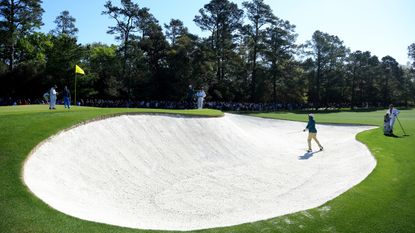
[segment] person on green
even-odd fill
[[[309,119],[308,123],[306,127],[303,131],[305,132],[308,128],[309,133],[307,141],[308,141],[308,148],[307,152],[312,152],[311,144],[311,140],[314,139],[322,152],[323,148],[318,140],[316,136],[317,134],[316,124],[314,118],[314,114],[309,114]]]
[[[63,91],[64,103],[64,108],[66,108],[70,109],[70,99],[71,97],[70,92],[67,86],[65,86]]]
[[[50,102],[50,106],[49,109],[52,110],[56,110],[56,104],[57,96],[58,92],[56,91],[57,87],[55,84],[50,90],[49,93]]]
[[[186,100],[186,108],[189,109],[194,109],[194,104],[195,92],[191,84],[190,86],[189,84],[188,88]]]

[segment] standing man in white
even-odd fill
[[[50,105],[49,109],[54,110],[56,109],[55,104],[56,106],[57,94],[57,90],[56,92],[57,87],[56,85],[54,86],[50,89],[49,97],[50,95]]]
[[[393,104],[390,104],[389,108],[386,113],[389,114],[390,120],[390,131],[393,136],[393,127],[396,120],[400,112],[400,111],[395,108],[394,108]]]
[[[200,90],[196,93],[197,101],[197,105],[198,109],[202,109],[203,107],[204,98],[206,97],[206,94],[202,86],[201,90]]]

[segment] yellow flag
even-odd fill
[[[75,68],[75,73],[78,74],[86,75],[85,74],[85,73],[77,64]]]

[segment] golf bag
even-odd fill
[[[393,135],[393,134],[390,124],[390,120],[391,120],[389,116],[389,114],[386,114],[384,117],[384,135],[388,136]]]
[[[47,92],[43,95],[43,97],[47,104],[48,104],[50,100],[50,96],[49,91]]]

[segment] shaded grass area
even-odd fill
[[[333,200],[318,208],[267,220],[230,227],[198,231],[197,232],[379,232],[415,232],[415,141],[412,135],[415,129],[415,110],[401,111],[400,119],[407,133],[412,136],[399,138],[383,137],[381,128],[361,133],[356,137],[368,146],[376,158],[378,163],[373,173],[360,184]],[[138,113],[163,113],[214,116],[221,116],[223,112],[212,110],[185,110],[181,111],[146,109],[124,109],[76,108],[66,111],[60,105],[57,111],[49,111],[45,105],[38,106],[0,107],[0,232],[158,232],[123,228],[80,220],[66,215],[51,208],[30,193],[24,185],[21,176],[22,165],[28,154],[38,143],[61,130],[81,122],[102,116],[133,112]],[[384,111],[376,111],[363,113],[347,112],[316,114],[316,123],[353,123],[377,125],[381,125]],[[307,121],[306,114],[283,113],[254,114],[263,117]],[[395,125],[395,132],[400,136],[399,126]]]

